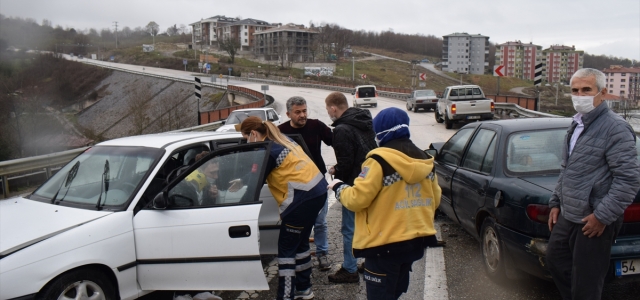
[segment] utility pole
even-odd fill
[[[355,60],[353,59],[355,59],[353,55],[352,58],[352,81],[354,81],[354,77],[355,65]]]
[[[113,22],[115,27],[116,44],[116,48],[118,48],[118,39],[117,35],[118,29],[118,22],[116,21]]]

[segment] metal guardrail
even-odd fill
[[[508,114],[513,115],[514,113],[518,116],[521,116],[529,118],[542,117],[564,117],[557,115],[551,114],[530,110],[513,103],[501,103],[495,102],[494,104],[497,111],[502,110]]]

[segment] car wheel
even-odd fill
[[[495,222],[493,218],[487,217],[483,223],[481,231],[481,248],[485,269],[489,277],[495,280],[501,280],[506,277],[505,268],[505,262],[501,239],[495,227]]]
[[[445,121],[441,118],[443,117],[440,115],[438,110],[436,109],[434,109],[435,113],[434,112],[435,119],[437,123],[442,123]]]
[[[372,107],[377,107],[377,103],[372,105],[374,106]]]
[[[108,300],[117,299],[116,292],[112,283],[106,275],[94,269],[78,269],[64,274],[55,279],[47,285],[45,289],[41,293],[38,298],[45,299],[87,299]]]
[[[407,101],[406,107],[407,111],[411,111],[411,107]]]
[[[448,129],[452,129],[453,124],[453,120],[452,122],[448,117],[448,113],[446,111],[444,117],[445,128]]]

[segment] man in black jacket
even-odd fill
[[[333,123],[333,146],[336,157],[337,164],[328,171],[329,173],[351,186],[361,170],[361,165],[364,161],[368,152],[376,148],[375,136],[371,114],[367,109],[349,108],[347,100],[342,92],[333,92],[326,97],[325,101],[327,112]],[[359,276],[357,272],[357,261],[352,252],[352,245],[355,223],[355,214],[342,206],[342,225],[341,232],[343,236],[343,251],[344,261],[342,266],[335,274],[329,275],[329,281],[336,283],[359,283]]]

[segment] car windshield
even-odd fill
[[[104,207],[113,210],[124,209],[123,205],[127,203],[139,185],[164,151],[160,149],[141,147],[96,146],[87,150],[66,165],[32,194],[30,199],[45,202],[51,202],[55,195],[56,203],[67,206],[91,209],[95,209],[99,196]],[[106,172],[106,180],[103,179]]]
[[[225,123],[225,125],[230,124],[239,124],[245,119],[250,116],[254,116],[258,117],[263,120],[266,120],[265,111],[261,110],[257,110],[253,111],[234,111],[230,114]]]
[[[519,132],[511,134],[508,138],[507,146],[506,167],[507,171],[515,175],[535,174],[556,173],[560,172],[562,155],[562,147],[567,128],[559,128],[557,129],[552,129],[533,131]]]
[[[422,90],[420,91],[416,91],[416,97],[421,97],[436,96],[435,92],[432,90]]]
[[[370,97],[375,97],[375,88],[371,87],[362,87],[358,89],[358,96],[359,98]]]

